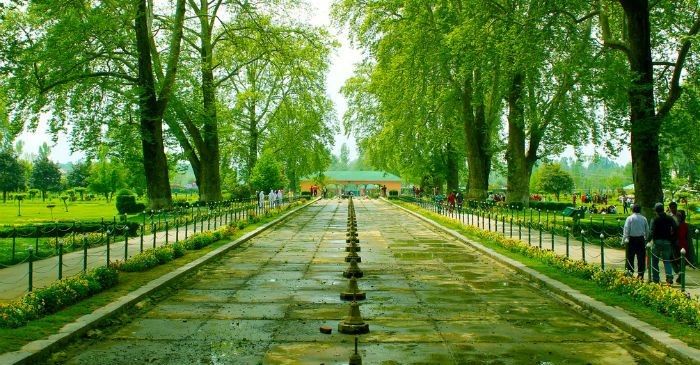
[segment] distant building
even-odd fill
[[[319,186],[321,191],[324,186],[332,194],[339,195],[343,193],[351,192],[356,196],[362,196],[367,194],[371,191],[380,191],[381,186],[386,186],[387,195],[391,190],[401,191],[401,178],[392,174],[381,171],[325,171],[323,181],[317,181],[317,176],[308,176],[301,179],[300,183],[301,191],[310,191],[312,186]]]

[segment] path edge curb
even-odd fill
[[[469,245],[489,256],[536,281],[550,290],[584,308],[609,321],[618,327],[660,350],[665,352],[678,360],[688,364],[700,364],[700,351],[673,337],[668,333],[634,317],[624,310],[607,305],[580,292],[527,266],[520,262],[505,256],[466,237],[456,231],[446,227],[435,221],[418,213],[414,212],[385,199],[381,199],[387,203],[410,214],[458,239],[463,244]]]
[[[0,354],[0,364],[10,364],[14,365],[39,363],[51,353],[60,350],[60,346],[64,345],[82,336],[92,329],[98,327],[103,322],[135,305],[146,297],[163,288],[170,285],[178,279],[198,269],[202,266],[222,256],[227,252],[254,238],[263,232],[285,221],[303,209],[314,203],[319,199],[313,199],[307,203],[296,208],[242,236],[235,240],[225,244],[201,257],[161,276],[108,304],[65,325],[57,332],[44,339],[33,341],[24,345],[21,349],[17,351]]]

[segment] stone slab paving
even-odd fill
[[[412,216],[382,202],[357,200],[356,205],[364,277],[357,282],[368,298],[361,306],[362,315],[370,327],[370,334],[358,336],[364,364],[670,364],[677,362],[590,314],[580,313],[559,299],[532,286],[528,280]],[[337,323],[347,315],[349,306],[338,298],[348,282],[341,274],[344,267],[347,201],[325,200],[312,205],[294,218],[259,236],[188,278],[180,287],[122,326],[106,329],[103,336],[86,340],[53,357],[56,362],[74,364],[339,364],[347,363],[352,351],[354,337],[337,333]],[[322,324],[335,328],[331,335],[321,334],[319,328]]]

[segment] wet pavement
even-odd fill
[[[526,279],[417,219],[382,201],[355,200],[364,277],[358,280],[359,287],[368,294],[360,309],[371,333],[359,336],[359,351],[365,364],[658,364],[675,362],[590,314],[580,312],[555,297],[532,286]],[[327,200],[313,204],[286,222],[262,234],[203,269],[122,326],[109,328],[53,357],[56,362],[75,364],[347,364],[352,352],[354,336],[337,333],[338,322],[348,315],[349,305],[338,297],[349,281],[343,277],[347,212],[347,201]],[[324,325],[334,328],[330,335],[320,333],[319,328]]]

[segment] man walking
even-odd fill
[[[673,284],[672,249],[672,244],[676,242],[677,227],[675,220],[666,214],[662,203],[656,203],[654,209],[656,213],[657,217],[651,221],[651,229],[650,240],[653,240],[651,263],[652,263],[652,280],[656,283],[660,283],[659,260],[663,260],[663,264],[665,272],[667,285]]]
[[[623,230],[623,239],[622,243],[626,248],[626,256],[625,271],[628,276],[633,276],[635,272],[634,269],[634,261],[636,256],[637,264],[637,277],[642,280],[646,267],[646,257],[645,244],[649,231],[648,220],[641,214],[641,207],[635,203],[632,207],[632,214],[626,219]]]

